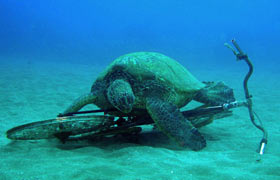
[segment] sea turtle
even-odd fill
[[[233,99],[232,89],[220,83],[210,83],[206,84],[199,81],[185,68],[176,61],[162,54],[154,52],[136,52],[121,56],[112,62],[103,73],[99,75],[93,84],[90,93],[83,95],[79,98],[69,107],[61,115],[78,111],[84,106],[92,103],[103,109],[117,108],[122,114],[131,113],[140,115],[144,111],[139,112],[138,109],[144,109],[154,121],[157,127],[183,147],[187,146],[194,150],[200,150],[206,146],[206,142],[204,138],[200,133],[181,113],[179,109],[184,106],[192,100],[195,100],[207,104],[216,105],[225,103]]]

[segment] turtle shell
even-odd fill
[[[199,90],[205,86],[198,80],[184,67],[176,61],[169,57],[159,53],[153,52],[136,52],[121,56],[114,60],[107,68],[104,72],[100,74],[97,80],[103,80],[109,74],[115,71],[116,67],[122,67],[123,70],[133,76],[138,83],[144,82],[146,80],[155,80],[160,82],[174,89],[178,96],[180,96],[184,99],[192,99],[195,93]]]

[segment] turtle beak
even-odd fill
[[[119,102],[117,106],[115,107],[118,109],[122,112],[124,113],[128,113],[132,111],[133,106],[134,102],[134,96],[123,96],[125,97],[121,97],[119,100]]]

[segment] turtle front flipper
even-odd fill
[[[63,116],[72,112],[76,112],[78,111],[85,106],[85,105],[94,103],[95,102],[97,97],[96,94],[92,93],[89,93],[85,94],[81,96],[72,103],[62,114],[59,114],[59,116]]]
[[[112,82],[107,91],[107,97],[110,103],[116,108],[122,112],[127,113],[129,113],[132,109],[134,103],[135,97],[130,84],[125,80],[121,79],[117,79]]]
[[[206,145],[206,141],[204,138],[194,126],[188,121],[185,118],[176,106],[170,103],[164,101],[159,98],[152,97],[148,98],[147,97],[147,102],[146,106],[149,113],[152,118],[156,124],[166,135],[172,139],[173,139],[181,146],[186,147],[190,147],[191,149],[196,151],[202,149],[207,146]]]

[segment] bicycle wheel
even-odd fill
[[[79,116],[57,117],[59,118],[30,123],[15,127],[11,129],[6,132],[7,138],[14,140],[28,140],[47,139],[57,137],[63,140],[64,135],[66,139],[69,135],[76,135],[85,133],[90,132],[95,132],[97,133],[107,128],[108,128],[114,124],[114,116],[91,115],[92,116]]]

